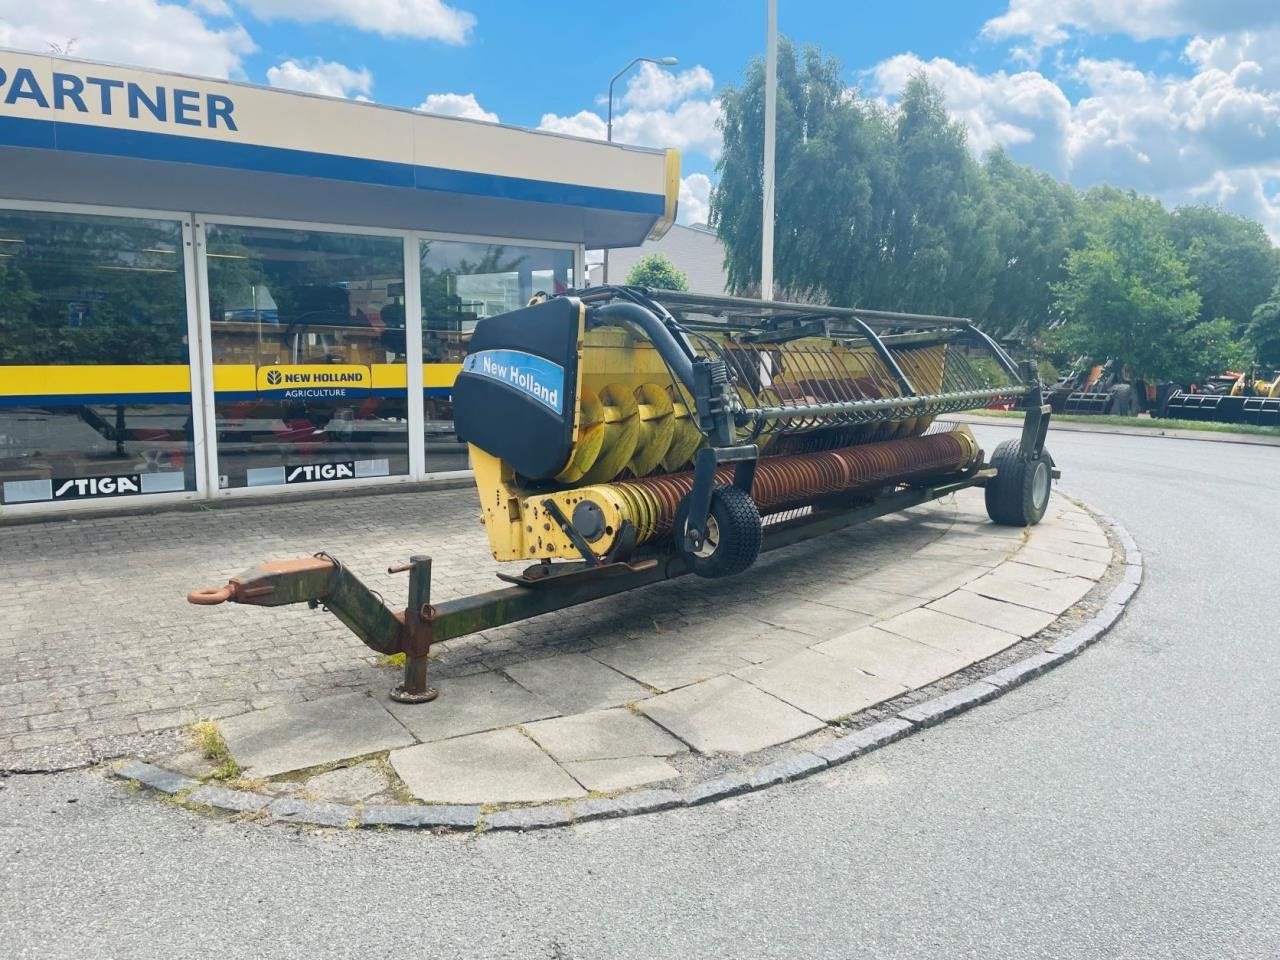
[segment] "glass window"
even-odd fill
[[[467,349],[466,344],[477,320],[522,307],[537,293],[559,294],[573,287],[574,251],[514,245],[431,240],[421,242],[422,322],[424,377],[426,469],[430,472],[467,469],[466,446],[457,441],[452,424],[451,389]]]
[[[5,505],[194,490],[196,484],[182,228],[178,221],[0,210],[0,501]]]
[[[400,238],[259,227],[208,225],[205,230],[214,377],[219,486],[233,488],[407,474],[408,460],[403,244]]]

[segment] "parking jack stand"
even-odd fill
[[[405,611],[405,664],[403,682],[390,690],[390,697],[397,702],[409,704],[430,702],[438,697],[438,691],[427,684],[429,652],[434,611],[430,603],[431,558],[418,555],[410,558],[409,601]]]

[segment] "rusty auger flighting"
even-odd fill
[[[760,553],[980,485],[993,522],[1020,526],[1038,523],[1046,508],[1056,471],[1044,445],[1050,415],[1032,365],[1018,366],[988,337],[965,320],[601,286],[546,299],[478,323],[452,394],[456,431],[468,443],[487,538],[495,559],[529,564],[519,575],[498,574],[509,587],[435,604],[430,601],[430,558],[409,558],[409,602],[396,611],[328,554],[260,565],[219,588],[190,593],[191,603],[323,604],[374,651],[407,654],[404,680],[390,695],[407,703],[434,699],[425,671],[432,644],[689,573],[715,578],[746,572]],[[940,416],[1019,397],[1026,411],[1021,438],[1002,443],[987,462],[969,430],[934,422]]]

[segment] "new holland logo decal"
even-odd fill
[[[371,370],[368,366],[351,364],[316,364],[312,365],[278,365],[258,368],[256,388],[260,394],[274,398],[298,400],[317,399],[341,399],[366,394],[372,386]]]

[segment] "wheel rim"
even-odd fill
[[[1049,496],[1050,478],[1049,467],[1042,461],[1038,461],[1036,466],[1033,478],[1032,495],[1034,504],[1038,507],[1046,504]]]
[[[706,521],[706,529],[702,544],[693,555],[701,559],[710,558],[716,551],[720,541],[720,531],[718,523],[713,515],[708,514]]]

